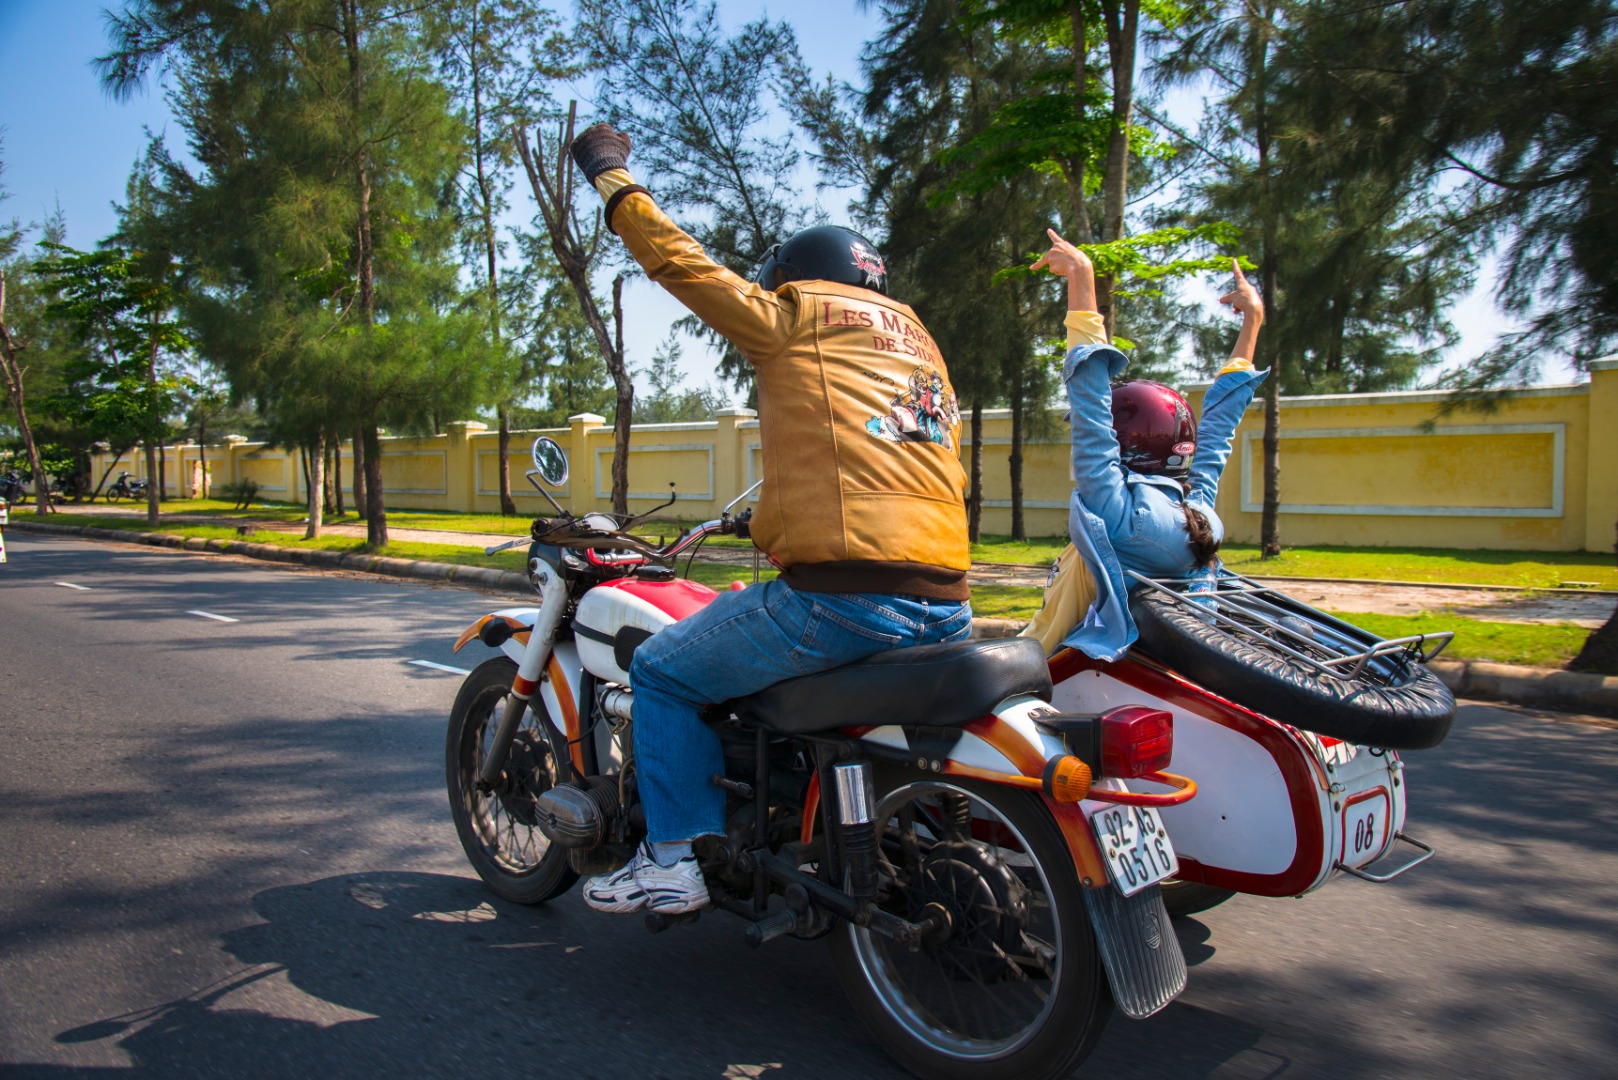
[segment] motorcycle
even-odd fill
[[[135,500],[145,499],[147,495],[148,483],[145,479],[132,479],[127,471],[120,473],[116,480],[106,489],[106,497],[109,502],[115,503],[125,497]]]
[[[1282,828],[1262,817],[1273,809],[1267,761],[1233,746],[1271,747],[1300,837],[1313,809],[1294,793],[1330,775],[1318,793],[1339,808],[1351,800],[1366,850],[1402,833],[1403,794],[1396,777],[1376,804],[1369,761],[1391,768],[1388,751],[1330,751],[1342,765],[1311,769],[1321,737],[1301,734],[1204,690],[1149,657],[1099,666],[1065,650],[1049,661],[1033,639],[1011,638],[899,649],[832,671],[790,680],[710,710],[724,749],[724,770],[710,779],[727,794],[727,834],[695,844],[714,908],[741,918],[748,944],[826,938],[848,999],[883,1047],[916,1076],[955,1078],[1065,1078],[1088,1056],[1115,1008],[1133,1019],[1153,1015],[1180,994],[1188,977],[1164,895],[1183,911],[1239,887],[1255,892],[1305,881],[1301,865],[1341,845],[1298,843],[1284,874],[1264,876]],[[567,459],[554,440],[536,439],[529,480],[557,513],[534,521],[528,538],[487,549],[489,553],[528,543],[528,572],[541,603],[489,613],[459,635],[456,652],[476,640],[496,653],[469,673],[453,704],[446,739],[446,788],[459,839],[474,870],[499,897],[539,904],[563,894],[579,877],[622,866],[646,831],[634,760],[631,659],[641,641],[713,600],[714,590],[674,575],[673,560],[715,535],[749,538],[751,512],[731,513],[750,493],[666,545],[633,534],[650,515],[570,514],[544,488],[566,483]],[[1185,727],[1197,730],[1191,759],[1221,769],[1214,808],[1201,814],[1198,782],[1167,770]],[[701,916],[644,916],[655,933]],[[1232,795],[1247,781],[1264,788],[1250,809]],[[1374,860],[1357,851],[1344,866],[1363,875]],[[1178,856],[1182,831],[1197,859]],[[1349,791],[1347,761],[1360,762]],[[1228,621],[1238,601],[1222,598]]]

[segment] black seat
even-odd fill
[[[1029,694],[1050,702],[1053,687],[1043,650],[1033,638],[1008,638],[924,646],[888,651],[844,667],[785,681],[730,704],[739,712],[776,731],[787,734],[804,734],[838,728],[895,724],[953,728],[984,715],[1010,696]]]

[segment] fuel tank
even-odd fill
[[[712,588],[688,580],[646,581],[631,578],[607,582],[589,590],[579,602],[573,624],[581,664],[599,679],[616,683],[628,684],[628,671],[635,648],[655,632],[702,609],[718,595]]]

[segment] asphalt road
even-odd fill
[[[472,667],[448,651],[456,633],[498,599],[452,588],[266,567],[240,560],[9,533],[0,589],[0,1072],[9,1077],[468,1076],[865,1078],[900,1076],[845,1004],[822,945],[784,941],[750,952],[737,921],[712,913],[694,926],[651,938],[637,919],[596,916],[573,895],[533,910],[493,900],[464,866],[442,794],[442,729],[459,677],[409,661]],[[1240,898],[1177,927],[1191,967],[1190,989],[1161,1015],[1139,1023],[1116,1016],[1081,1075],[1121,1077],[1612,1077],[1618,1053],[1618,734],[1613,725],[1468,705],[1442,748],[1408,756],[1412,833],[1438,846],[1439,858],[1389,886],[1342,879],[1301,901]]]

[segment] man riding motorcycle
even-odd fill
[[[859,234],[834,225],[806,229],[766,253],[751,283],[717,263],[669,219],[626,170],[631,139],[604,123],[581,132],[569,147],[577,164],[606,201],[606,221],[650,278],[735,345],[757,371],[763,481],[751,527],[754,541],[782,571],[776,582],[722,594],[707,607],[659,632],[636,649],[631,668],[636,768],[648,826],[648,840],[624,868],[586,881],[584,899],[597,911],[677,914],[703,906],[709,897],[690,842],[724,832],[724,791],[709,782],[724,771],[720,737],[701,719],[704,707],[749,694],[784,680],[847,664],[885,650],[962,639],[970,633],[965,477],[957,455],[960,411],[938,348],[913,311],[886,296],[886,270],[880,253]]]

